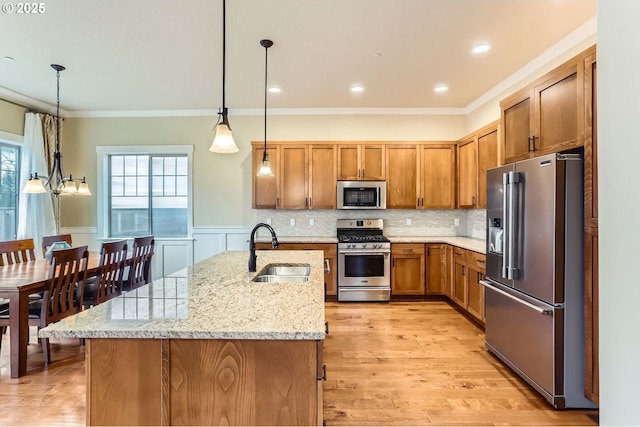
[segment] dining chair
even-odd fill
[[[71,234],[63,234],[59,235],[44,236],[42,239],[42,252],[43,258],[47,250],[53,243],[60,242],[66,242],[70,245],[72,245],[72,238]]]
[[[124,282],[124,290],[131,290],[151,282],[151,262],[154,250],[154,236],[146,236],[144,237],[136,237],[133,241],[133,251],[127,276]]]
[[[35,260],[35,248],[33,239],[23,239],[19,240],[13,240],[0,242],[0,266],[15,264]]]
[[[48,274],[48,288],[44,293],[43,298],[29,303],[28,326],[36,326],[40,328],[69,316],[80,312],[82,308],[84,286],[86,278],[89,253],[87,245],[74,248],[56,250],[53,254]],[[49,338],[42,338],[41,342],[45,365],[51,364]],[[9,326],[10,318],[10,309],[0,311],[0,327]]]
[[[97,276],[87,279],[85,283],[83,301],[83,307],[87,308],[94,306],[122,294],[122,287],[124,272],[126,264],[128,247],[126,239],[121,241],[107,242],[102,244],[100,254],[99,268]]]

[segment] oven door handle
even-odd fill
[[[339,254],[346,255],[354,256],[369,255],[381,255],[385,256],[385,258],[389,256],[391,252],[389,251],[391,250],[387,251],[374,250],[368,251],[364,250],[364,251],[361,250],[356,252],[352,251],[339,251]]]

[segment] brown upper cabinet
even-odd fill
[[[258,142],[252,142],[252,187],[253,191],[252,206],[255,209],[276,209],[278,204],[278,178],[279,174],[278,170],[279,162],[279,151],[278,146],[271,145],[267,145],[267,149],[268,157],[275,175],[267,177],[258,177],[257,173],[263,157],[264,149],[264,143]]]
[[[334,144],[312,144],[302,143],[268,144],[267,149],[274,173],[273,177],[257,177],[257,171],[262,158],[264,147],[263,143],[253,141],[253,168],[252,172],[253,186],[253,207],[257,209],[334,209],[336,205],[336,150]]]
[[[496,121],[461,139],[458,143],[458,208],[486,209],[486,170],[498,166],[498,135],[499,121]]]
[[[503,163],[511,163],[528,158],[556,152],[564,151],[584,145],[584,75],[583,58],[591,53],[595,52],[595,46],[571,59],[525,88],[504,99],[501,103],[501,118],[503,137]]]
[[[386,148],[387,177],[387,208],[412,209],[422,209],[455,208],[455,144],[444,142],[440,143],[419,144],[411,143],[394,145],[390,144]]]
[[[385,144],[354,144],[352,145],[337,145],[338,154],[337,175],[337,180],[385,180]]]

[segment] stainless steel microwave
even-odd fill
[[[337,181],[337,209],[386,209],[386,181]]]

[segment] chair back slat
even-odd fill
[[[21,240],[4,241],[0,243],[0,266],[26,262],[35,260],[34,243],[33,239],[19,239]]]
[[[72,238],[71,234],[59,234],[61,235],[44,236],[42,239],[42,252],[43,258],[47,250],[53,243],[60,242],[66,242],[70,245],[72,245]]]
[[[63,318],[80,312],[82,307],[82,299],[87,272],[88,258],[89,254],[87,245],[74,248],[54,250],[52,255],[52,259],[49,271],[49,289],[44,293],[43,313],[46,317],[48,323],[55,322]]]
[[[101,303],[118,295],[122,292],[122,283],[125,265],[127,257],[128,246],[125,239],[120,241],[104,243],[102,245],[98,280],[99,280],[95,304]]]
[[[151,260],[153,255],[155,242],[153,236],[147,236],[134,238],[132,255],[126,289],[134,289],[138,287],[151,282]]]

